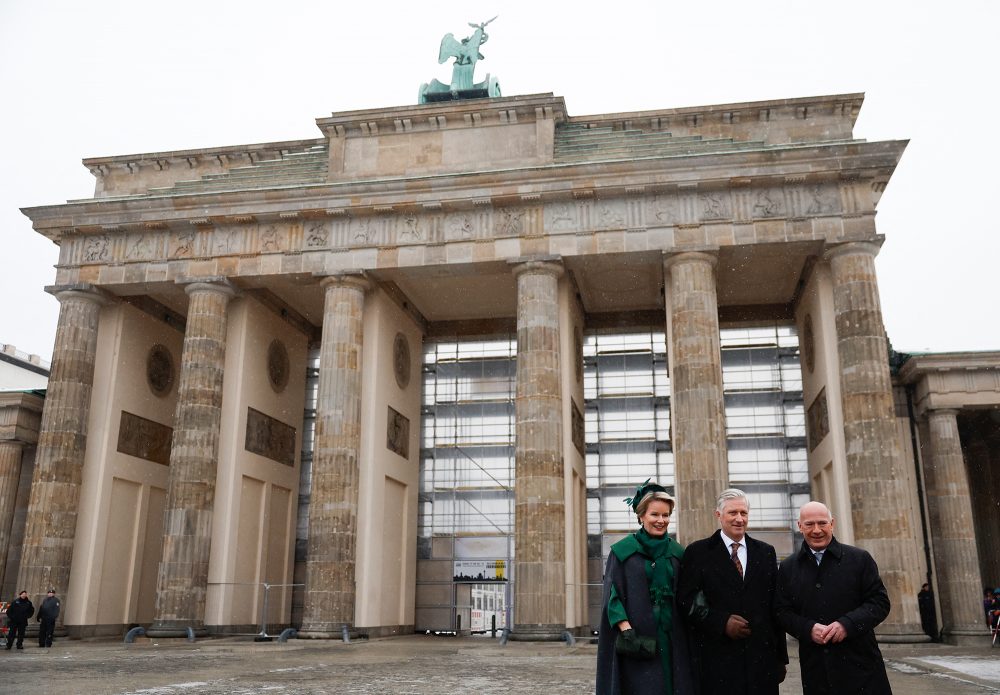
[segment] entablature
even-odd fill
[[[821,146],[795,146],[777,151],[747,152],[613,162],[518,168],[500,171],[344,182],[268,190],[251,190],[175,196],[76,201],[61,205],[23,209],[36,230],[58,243],[65,235],[136,232],[238,223],[245,221],[269,222],[301,218],[360,217],[385,213],[418,215],[439,211],[455,211],[487,205],[505,207],[559,203],[568,200],[629,198],[671,195],[678,191],[720,191],[726,196],[739,196],[742,189],[806,189],[833,184],[846,192],[844,205],[796,208],[797,212],[784,212],[786,206],[758,201],[771,215],[870,214],[906,145],[905,140],[872,143],[860,142]],[[703,221],[693,218],[682,223]]]
[[[899,378],[901,382],[912,386],[914,394],[914,404],[917,414],[921,415],[932,409],[953,409],[995,407],[1000,406],[1000,352],[994,351],[978,352],[940,353],[911,356],[900,368]]]

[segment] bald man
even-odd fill
[[[891,694],[882,656],[873,631],[888,615],[890,608],[889,598],[873,558],[866,550],[839,543],[834,536],[834,520],[828,508],[819,502],[809,502],[800,509],[798,526],[804,538],[801,549],[781,562],[778,572],[776,606],[778,620],[783,629],[798,640],[803,695],[832,695],[836,693]]]

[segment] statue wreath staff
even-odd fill
[[[485,58],[478,49],[490,38],[485,30],[486,26],[495,20],[497,16],[485,22],[468,24],[474,29],[472,35],[459,41],[450,32],[441,39],[438,61],[440,65],[450,58],[454,58],[451,85],[446,85],[435,79],[422,85],[419,92],[419,103],[454,99],[494,97],[500,96],[499,84],[487,74],[487,79],[480,83],[474,83],[474,74],[476,62]]]

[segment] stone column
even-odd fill
[[[517,345],[515,423],[515,453],[514,624],[512,638],[523,640],[559,640],[566,626],[565,509],[562,415],[560,380],[560,348],[558,282],[564,270],[559,262],[529,261],[514,266],[517,283]]]
[[[164,518],[164,540],[158,576],[154,621],[147,634],[156,637],[184,636],[189,627],[199,634],[206,634],[204,623],[221,418],[228,303],[235,293],[225,281],[215,279],[186,285],[189,302],[182,353]]]
[[[882,318],[874,262],[879,246],[868,242],[852,242],[833,247],[824,255],[832,270],[834,309],[840,372],[849,493],[856,543],[871,553],[878,564],[892,604],[888,618],[877,630],[882,641],[924,641],[928,639],[921,630],[915,597],[922,583],[918,562],[924,552],[918,543],[907,506],[910,495],[905,487],[909,478],[899,439],[888,361],[888,349]]]
[[[54,291],[60,306],[51,370],[48,381],[27,513],[25,533],[17,586],[28,591],[34,604],[38,606],[50,586],[64,596],[69,582],[86,445],[88,419],[93,385],[99,317],[104,298],[90,285]]]
[[[16,505],[18,487],[21,469],[21,460],[23,445],[20,441],[0,441],[0,587],[3,587],[6,562],[11,538],[13,521]]]
[[[937,578],[937,588],[942,614],[943,631],[948,641],[973,644],[981,642],[986,633],[981,615],[981,580],[968,478],[958,432],[957,409],[940,409],[927,411],[930,454],[924,462],[924,471]]]
[[[363,319],[364,299],[370,283],[359,274],[325,277],[322,282],[325,295],[308,522],[305,596],[301,637],[320,638],[340,637],[345,628],[350,631],[354,626],[356,598],[356,557],[360,462],[362,377]],[[379,510],[365,510],[375,515]]]
[[[669,366],[671,387],[670,415],[680,539],[683,544],[711,535],[717,527],[714,512],[717,495],[729,485],[728,465],[715,266],[716,255],[699,252],[686,252],[667,257],[664,262],[667,311],[667,330],[670,352]]]

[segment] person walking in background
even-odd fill
[[[17,649],[23,649],[23,642],[28,621],[34,614],[34,607],[26,591],[22,590],[16,600],[12,602],[7,611],[8,621],[8,629],[6,649],[10,650],[16,641]]]
[[[56,621],[60,612],[61,604],[60,600],[56,597],[54,588],[49,588],[47,595],[40,605],[37,618],[40,623],[39,638],[39,647],[43,648],[52,646],[54,630]]]
[[[748,498],[742,490],[731,488],[723,491],[718,498],[715,516],[721,527],[712,536],[689,544],[682,559],[677,592],[682,614],[688,626],[695,678],[700,684],[699,695],[777,695],[779,685],[785,678],[788,659],[785,635],[775,618],[774,599],[778,564],[775,550],[771,545],[747,536],[750,511]]]
[[[625,500],[636,514],[641,528],[612,545],[605,570],[601,622],[598,641],[596,695],[689,695],[694,692],[689,667],[685,634],[675,606],[675,583],[684,549],[666,534],[675,503],[664,487],[646,480],[631,499]]]
[[[921,621],[923,631],[930,637],[932,641],[938,641],[938,633],[936,611],[933,592],[932,592],[928,583],[924,583],[917,595],[918,605]]]
[[[802,506],[797,524],[805,539],[799,551],[784,559],[779,566],[776,602],[778,619],[784,630],[798,640],[803,695],[840,695],[844,693],[863,693],[867,695],[892,695],[883,659],[873,630],[889,615],[890,601],[874,560],[868,551],[841,543],[833,536],[834,520],[825,504],[813,501]]]

